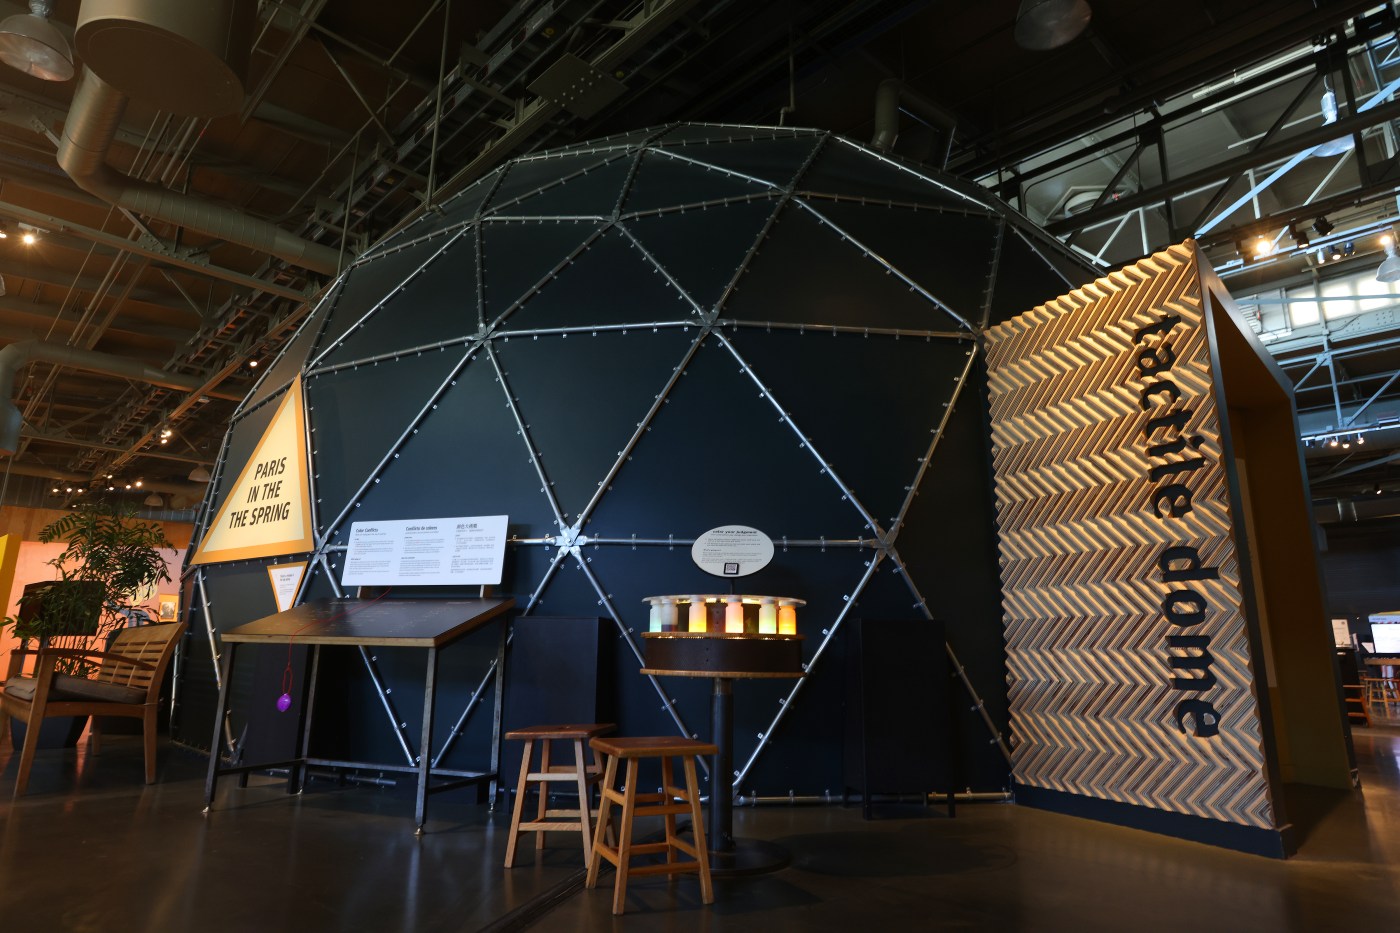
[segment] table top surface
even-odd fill
[[[424,599],[320,599],[247,623],[221,635],[222,641],[240,643],[287,643],[291,641],[304,644],[422,647],[442,647],[503,614],[514,605],[514,599],[495,597],[446,600]]]
[[[1400,657],[1389,657],[1373,656],[1365,659],[1365,663],[1370,665],[1385,666],[1400,666]]]
[[[714,678],[723,679],[797,679],[803,676],[803,671],[763,671],[747,670],[731,671],[709,670],[696,670],[661,668],[641,668],[640,673],[646,675]]]

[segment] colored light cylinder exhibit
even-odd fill
[[[796,612],[797,600],[780,600],[778,604],[777,619],[777,634],[796,635]]]
[[[744,620],[743,603],[739,596],[725,598],[725,632],[732,634],[742,634],[744,630]]]
[[[760,600],[758,624],[758,634],[778,634],[778,610],[776,602],[773,598],[765,597]]]
[[[688,619],[688,631],[693,632],[705,632],[707,628],[707,610],[704,598],[698,595],[690,596]]]
[[[642,599],[650,606],[649,632],[686,632],[719,636],[748,635],[754,637],[796,635],[796,608],[805,605],[805,600],[786,597],[732,594],[707,594],[649,596]],[[683,630],[680,625],[681,607],[685,608],[686,624]]]

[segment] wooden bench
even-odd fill
[[[679,737],[592,738],[590,746],[605,757],[605,772],[602,781],[602,795],[585,886],[594,889],[603,858],[616,866],[612,914],[622,915],[628,876],[698,872],[703,903],[710,904],[714,898],[700,804],[695,755],[715,755],[716,745]],[[637,844],[632,840],[636,817],[664,815],[665,839],[661,842]],[[659,793],[640,793],[638,786],[638,767],[641,759],[660,758],[662,785]],[[622,805],[616,847],[605,841],[605,829],[610,827],[611,806],[615,803]],[[690,814],[693,845],[677,836],[676,815]],[[633,857],[664,852],[667,861],[633,868],[630,863]],[[673,782],[672,759],[681,758],[686,778],[684,788]],[[618,762],[627,762],[622,787],[617,786]],[[677,852],[691,856],[691,861],[677,861]]]
[[[13,797],[24,795],[44,718],[62,716],[116,716],[142,719],[143,727],[146,784],[155,783],[156,767],[157,713],[162,679],[186,626],[182,622],[122,628],[105,651],[40,646],[37,650],[22,648],[13,651],[0,699],[0,742],[8,737],[11,715],[27,724]],[[98,670],[91,678],[59,672],[58,667],[62,661],[96,663]],[[100,724],[95,717],[89,734],[92,751],[100,753]],[[34,658],[32,674],[23,674],[23,665],[28,658]]]

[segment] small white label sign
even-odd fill
[[[291,609],[307,565],[306,561],[285,564],[269,565],[267,569],[279,612]]]
[[[773,559],[774,549],[772,540],[764,533],[751,527],[739,525],[728,525],[711,529],[700,536],[692,546],[692,559],[704,572],[723,577],[737,577],[749,575],[763,569]]]
[[[507,515],[386,521],[356,522],[352,524],[341,583],[346,586],[441,585],[466,585],[499,584],[502,578],[507,526]]]
[[[1352,641],[1348,619],[1343,618],[1341,619],[1332,619],[1331,622],[1334,635],[1334,645],[1338,647],[1351,647]]]

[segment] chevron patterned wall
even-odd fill
[[[1015,781],[1023,785],[1265,829],[1275,827],[1229,501],[1226,462],[1195,248],[1190,243],[1164,251],[989,330],[988,360]]]

